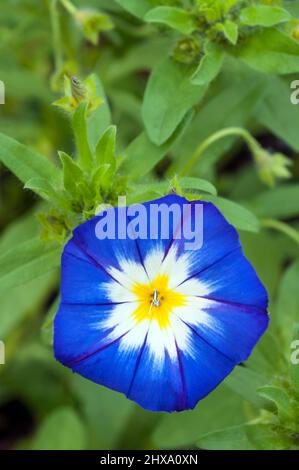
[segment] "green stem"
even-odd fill
[[[60,0],[61,3],[64,7],[71,15],[75,15],[77,11],[77,7],[76,7],[72,4],[70,0]]]
[[[217,141],[223,138],[234,135],[235,136],[239,136],[244,139],[253,155],[254,157],[256,150],[260,147],[258,143],[251,135],[248,131],[242,128],[235,127],[231,127],[219,131],[215,133],[210,136],[200,144],[198,146],[195,150],[191,157],[183,168],[180,174],[182,176],[186,176],[193,167],[196,162],[209,146],[213,144]]]
[[[63,63],[62,43],[61,36],[59,17],[57,6],[57,0],[50,0],[49,5],[51,24],[52,31],[53,37],[53,46],[54,52],[55,70],[57,71],[62,69]]]
[[[274,229],[286,235],[296,243],[299,245],[299,232],[292,227],[285,223],[277,220],[271,219],[262,219],[261,222],[261,226],[267,228]]]

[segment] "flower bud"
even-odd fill
[[[100,32],[109,30],[113,28],[113,25],[108,16],[105,14],[92,9],[78,9],[75,14],[75,18],[77,22],[83,30],[84,35],[92,44],[96,45],[98,41],[98,35]]]
[[[278,153],[271,154],[265,150],[261,149],[255,156],[256,161],[258,168],[258,173],[262,181],[269,186],[272,187],[275,185],[276,180],[280,178],[287,179],[291,177],[291,173],[288,167],[292,164],[291,160],[282,153]]]
[[[179,40],[175,47],[173,54],[174,59],[179,62],[189,64],[195,61],[199,57],[201,46],[200,48],[200,43],[198,39],[194,37],[189,37],[191,38],[186,38]]]
[[[103,102],[102,98],[97,95],[97,90],[95,80],[93,76],[88,77],[85,81],[81,81],[75,76],[70,77],[66,76],[64,78],[64,86],[65,96],[55,101],[53,104],[63,109],[67,112],[71,114],[75,111],[79,104],[84,100],[88,103],[87,109],[88,113],[91,113],[97,109]]]

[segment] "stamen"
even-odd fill
[[[160,306],[160,302],[158,296],[159,294],[157,290],[154,290],[153,294],[153,298],[152,305],[156,306],[154,307],[158,307]]]

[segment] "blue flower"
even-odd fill
[[[56,359],[75,372],[93,381],[123,393],[146,409],[171,412],[191,409],[208,394],[241,362],[246,360],[268,325],[267,294],[251,265],[243,254],[236,231],[212,204],[199,201],[190,201],[175,195],[169,196],[143,204],[143,218],[140,224],[125,207],[112,208],[74,229],[73,237],[65,246],[62,258],[61,303],[54,323],[54,347]],[[190,250],[190,232],[196,237],[201,230],[203,243]],[[109,223],[116,236],[103,238],[100,233],[104,226],[109,233]],[[162,209],[181,209],[166,220]],[[197,226],[196,211],[202,207],[202,227]],[[154,217],[151,209],[154,205],[161,209]],[[189,231],[184,230],[189,223]]]

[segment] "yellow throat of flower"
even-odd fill
[[[138,302],[138,306],[133,313],[133,316],[137,323],[138,323],[144,320],[157,321],[160,328],[167,328],[170,322],[170,315],[174,308],[182,306],[185,304],[185,296],[169,288],[169,277],[166,275],[158,275],[154,281],[147,284],[136,283],[133,288],[133,292],[137,296]]]

